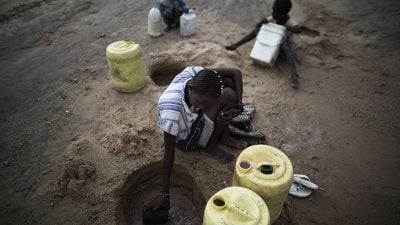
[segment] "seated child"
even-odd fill
[[[180,17],[184,11],[186,14],[189,10],[189,9],[188,5],[185,0],[159,0],[160,3],[159,8],[162,16],[167,26],[166,31],[170,30],[174,24],[177,26],[179,26]]]
[[[160,194],[147,204],[143,208],[156,210],[161,207],[165,207],[169,208],[170,204],[169,197],[169,190],[170,176],[173,166],[175,151],[175,146],[185,151],[201,150],[213,157],[223,161],[228,162],[232,160],[233,156],[217,147],[217,142],[239,148],[245,148],[247,143],[233,139],[229,134],[228,127],[231,120],[243,111],[242,96],[242,90],[243,86],[241,72],[236,69],[223,68],[213,69],[208,69],[197,66],[192,66],[185,69],[174,78],[159,99],[158,106],[158,110],[159,124],[164,133],[165,150],[163,162],[163,185]]]
[[[228,50],[234,50],[245,43],[249,42],[256,37],[262,25],[266,23],[275,23],[279,25],[285,26],[287,30],[287,37],[285,41],[281,44],[281,48],[284,52],[286,56],[291,70],[292,86],[294,88],[298,88],[299,84],[298,77],[295,64],[295,54],[293,46],[290,40],[291,33],[303,33],[311,35],[319,35],[318,31],[312,30],[304,26],[301,26],[296,23],[294,19],[290,18],[289,14],[292,5],[290,0],[274,0],[273,6],[272,17],[265,18],[259,22],[256,26],[256,28],[240,40],[234,44],[229,46],[224,47]]]

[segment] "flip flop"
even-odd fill
[[[296,197],[303,198],[309,197],[312,194],[313,190],[318,188],[318,186],[310,181],[309,177],[305,175],[299,174],[294,174],[293,177],[293,182],[291,187],[289,191],[289,194]]]
[[[291,187],[289,191],[289,194],[296,197],[300,198],[304,198],[309,197],[312,193],[313,191],[314,190],[303,186],[302,185],[295,182],[293,182]]]
[[[315,184],[311,182],[309,178],[305,175],[301,174],[294,174],[293,177],[293,181],[298,183],[306,187],[314,190],[318,189],[318,185]]]

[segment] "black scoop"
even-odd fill
[[[154,211],[153,210],[149,210],[143,211],[142,220],[143,220],[143,224],[162,224],[167,223],[168,219],[168,208],[163,207],[159,209]]]

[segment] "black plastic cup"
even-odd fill
[[[144,210],[142,216],[143,224],[164,224],[168,222],[168,208],[164,207],[163,207],[156,210]]]

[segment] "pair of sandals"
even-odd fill
[[[247,145],[264,144],[265,142],[265,135],[254,128],[251,122],[251,121],[256,110],[255,106],[250,104],[245,104],[243,107],[244,109],[242,113],[234,118],[229,126],[230,135],[235,139],[245,141],[249,144]]]
[[[296,197],[300,198],[304,198],[308,197],[312,194],[314,190],[318,189],[318,185],[314,184],[316,183],[311,182],[309,177],[305,175],[301,174],[294,174],[293,176],[293,180],[292,185],[289,191],[289,194]]]

